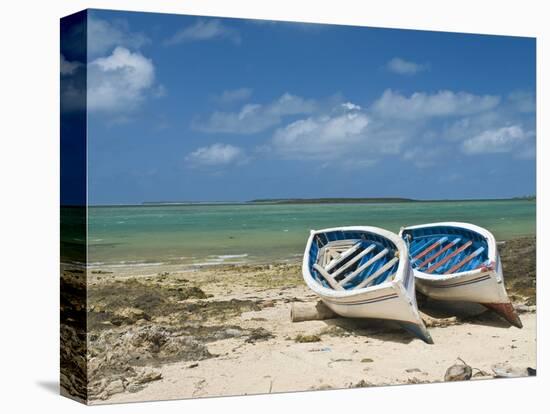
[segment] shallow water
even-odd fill
[[[88,263],[94,267],[130,267],[174,265],[213,265],[225,263],[265,262],[297,259],[301,256],[310,230],[336,226],[357,225],[369,225],[381,227],[397,232],[401,226],[440,221],[462,221],[474,223],[492,231],[498,240],[534,235],[536,227],[535,218],[535,201],[511,200],[507,201],[472,201],[370,204],[216,205],[94,207],[89,207],[88,228]]]

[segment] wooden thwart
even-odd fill
[[[426,265],[430,262],[438,257],[446,251],[458,243],[461,239],[462,238],[457,238],[443,248],[432,256],[428,258],[423,262],[416,267],[420,268]]]
[[[333,277],[336,278],[351,266],[361,259],[363,257],[373,250],[376,246],[375,244],[371,244],[371,245],[357,255],[332,274]]]
[[[434,243],[420,253],[414,257],[413,261],[419,260],[420,259],[425,256],[440,245],[446,241],[447,241],[448,237],[442,237]]]
[[[343,286],[344,285],[355,278],[367,268],[380,259],[386,255],[389,251],[388,249],[384,249],[365,263],[357,268],[356,270],[347,276],[341,281],[340,280],[339,286]]]
[[[463,266],[474,258],[476,257],[484,251],[484,247],[479,248],[464,259],[447,271],[446,270],[445,274],[449,274],[453,273],[458,270]]]
[[[336,290],[343,290],[343,289],[329,273],[322,267],[318,264],[317,263],[313,265],[314,269],[319,272],[332,288]]]
[[[374,280],[392,267],[399,259],[395,257],[389,261],[383,266],[379,269],[373,274],[357,285],[354,289],[360,289],[367,286],[370,283]]]
[[[355,252],[361,247],[361,242],[358,242],[351,247],[340,254],[330,262],[328,264],[325,268],[328,272],[334,268],[344,261],[347,258]]]
[[[472,244],[472,241],[469,241],[463,245],[455,251],[450,254],[441,260],[430,267],[424,272],[426,273],[430,273],[437,269],[457,255],[459,254],[466,249]]]

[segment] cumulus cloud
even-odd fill
[[[111,55],[93,60],[88,66],[88,86],[87,101],[88,109],[92,111],[130,111],[140,104],[154,85],[155,73],[153,62],[138,52],[132,52],[123,47],[116,47]]]
[[[241,164],[246,162],[247,158],[243,149],[229,144],[217,143],[212,145],[199,148],[187,155],[185,159],[191,167],[213,167],[226,166],[234,164]]]
[[[217,19],[209,19],[207,20],[199,20],[194,24],[181,29],[172,36],[164,41],[165,45],[173,45],[183,43],[216,39],[227,39],[236,44],[241,44],[241,38],[238,31],[228,26],[223,24],[221,20]]]
[[[354,145],[365,139],[365,135],[369,120],[368,116],[363,113],[346,113],[334,116],[311,117],[293,122],[283,128],[278,129],[273,136],[273,146],[275,150],[287,158],[296,158],[331,159],[336,158],[352,149]]]
[[[142,33],[130,31],[128,24],[123,20],[109,21],[93,17],[88,18],[88,24],[87,29],[88,33],[87,50],[89,55],[93,58],[106,53],[110,53],[115,47],[123,47],[131,49],[138,49],[150,42],[150,39]]]
[[[237,112],[221,112],[219,111],[212,113],[205,121],[197,120],[193,123],[194,128],[204,132],[215,133],[228,133],[251,134],[257,133],[263,131],[281,123],[283,118],[290,115],[307,114],[313,112],[316,106],[314,101],[301,98],[301,97],[285,93],[281,97],[270,103],[265,105],[253,103],[246,104]]]
[[[525,131],[520,125],[509,126],[485,131],[475,136],[464,141],[462,145],[462,149],[465,154],[471,154],[507,153],[518,149],[524,145],[533,134]]]
[[[534,113],[536,110],[536,101],[534,93],[530,92],[521,91],[517,91],[508,95],[508,99],[515,107],[519,112],[526,113]]]
[[[398,57],[394,57],[386,64],[386,68],[391,72],[401,75],[413,75],[420,72],[425,71],[429,69],[429,64],[422,64],[409,61],[403,59]]]
[[[72,62],[65,59],[65,58],[62,53],[60,56],[60,71],[61,75],[65,76],[66,75],[72,75],[78,68],[82,66],[82,63],[76,61]]]
[[[223,91],[221,94],[214,97],[215,101],[221,104],[227,104],[242,101],[250,98],[252,94],[252,89],[248,88],[237,88],[239,89],[227,90]]]
[[[464,92],[454,92],[445,90],[432,94],[421,92],[416,92],[408,97],[388,89],[383,94],[372,106],[373,111],[381,117],[411,120],[434,117],[455,116],[465,115],[477,113],[489,110],[497,106],[500,101],[500,97],[489,95],[476,95]]]

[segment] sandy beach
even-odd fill
[[[88,396],[92,404],[297,391],[433,382],[443,381],[446,369],[461,359],[473,368],[473,380],[495,378],[493,368],[498,364],[520,370],[536,366],[535,238],[509,240],[499,246],[504,267],[507,288],[519,312],[524,326],[521,330],[510,326],[498,316],[481,308],[446,306],[419,298],[419,307],[427,316],[426,321],[435,344],[428,345],[390,322],[336,318],[322,321],[290,322],[290,309],[293,303],[314,303],[318,300],[304,284],[299,263],[207,266],[193,271],[159,271],[156,275],[124,276],[99,269],[88,271],[88,359],[86,367],[89,380]],[[69,281],[78,271],[65,269],[65,276]]]

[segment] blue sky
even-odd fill
[[[401,196],[421,199],[510,197],[535,193],[535,39],[526,38],[275,22],[95,10],[88,15],[88,195],[90,204],[140,203],[144,201],[241,201],[259,198]],[[70,77],[82,63],[62,57],[62,73]]]

